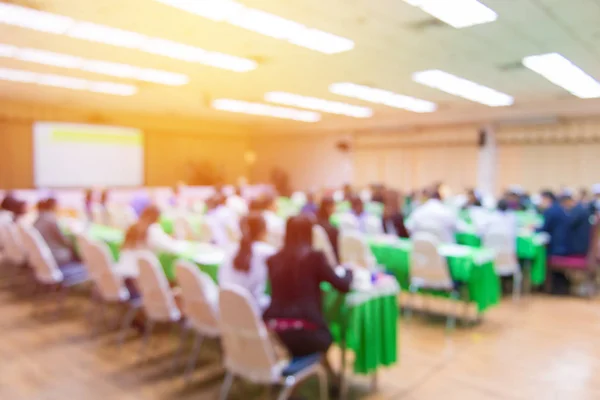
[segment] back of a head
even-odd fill
[[[352,209],[355,214],[361,214],[364,210],[364,204],[361,198],[357,196],[352,196],[350,200],[351,206]]]
[[[400,197],[399,192],[391,189],[385,191],[384,202],[384,210],[387,215],[391,215],[400,212],[400,205],[399,200]]]
[[[334,211],[335,203],[334,199],[330,196],[325,196],[327,197],[322,198],[319,208],[318,215],[318,217],[324,219],[328,219],[333,212]]]
[[[504,212],[508,210],[509,209],[507,201],[504,199],[503,199],[498,202],[497,207],[498,211]]]
[[[311,217],[304,215],[298,215],[288,219],[286,226],[286,230],[283,251],[288,254],[301,255],[312,249],[312,236],[314,221]]]
[[[155,205],[151,204],[144,209],[137,222],[129,227],[126,233],[124,241],[122,245],[122,249],[135,249],[146,242],[148,230],[150,226],[158,221],[160,217],[160,209]]]
[[[266,234],[266,223],[262,213],[255,211],[251,211],[241,222],[242,238],[238,252],[233,261],[234,269],[245,272],[250,271],[252,254],[252,244],[257,241],[261,240]]]
[[[544,190],[540,193],[542,197],[552,201],[556,201],[556,195],[550,190]]]

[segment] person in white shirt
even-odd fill
[[[279,249],[283,244],[285,233],[285,228],[286,228],[284,219],[277,215],[277,205],[274,196],[270,195],[263,200],[263,216],[266,222],[267,234],[267,242]]]
[[[206,215],[206,221],[211,229],[214,243],[223,249],[227,249],[240,240],[241,234],[239,227],[239,218],[234,212],[225,205],[225,197],[219,193],[210,198],[207,203],[208,211]]]
[[[242,189],[239,187],[237,187],[235,193],[227,198],[226,204],[228,208],[229,208],[240,218],[248,214],[248,205],[246,201],[242,195]]]
[[[220,285],[227,284],[235,284],[248,290],[256,300],[262,310],[266,309],[270,302],[270,298],[265,294],[267,282],[267,269],[266,262],[269,257],[276,253],[276,248],[266,242],[267,236],[266,222],[260,212],[253,212],[243,219],[242,225],[243,237],[240,244],[232,254],[219,268],[218,280]]]
[[[441,241],[447,243],[451,243],[455,241],[455,233],[457,229],[458,217],[456,213],[450,208],[442,202],[440,194],[437,190],[433,189],[427,192],[427,201],[415,209],[411,214],[406,223],[406,227],[412,235],[418,232],[427,232],[438,236]]]
[[[178,248],[178,241],[165,233],[159,223],[160,217],[160,211],[158,207],[153,204],[145,208],[137,222],[128,228],[121,250],[119,260],[116,266],[117,272],[122,276],[128,278],[134,278],[138,276],[137,255],[142,250],[149,250],[153,252],[177,252]]]
[[[361,233],[367,233],[367,221],[368,215],[364,208],[364,203],[362,199],[358,196],[354,196],[350,198],[351,208],[351,212],[350,214],[354,217],[356,221],[356,225]]]
[[[510,210],[506,201],[502,200],[498,203],[497,208],[489,214],[485,224],[479,232],[481,237],[484,238],[490,231],[498,232],[502,232],[508,235],[512,238],[511,242],[516,246],[516,243],[518,231],[518,225],[516,217],[513,211]]]

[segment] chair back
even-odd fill
[[[163,322],[176,321],[180,319],[181,315],[176,303],[168,281],[164,273],[156,256],[151,251],[140,251],[138,258],[139,275],[137,281],[138,286],[142,296],[143,307],[148,317],[153,320]]]
[[[380,217],[373,215],[367,215],[365,220],[365,224],[366,232],[369,235],[380,235],[384,233],[382,221],[381,217]]]
[[[375,267],[376,263],[373,255],[363,235],[357,231],[342,231],[340,234],[339,254],[341,264],[351,264],[359,267],[368,268]]]
[[[38,281],[45,284],[55,284],[61,282],[64,278],[52,254],[50,249],[38,231],[34,228],[23,226],[19,226],[19,230],[28,256],[29,261],[34,271],[35,276]]]
[[[436,236],[425,232],[419,232],[412,236],[413,249],[411,255],[410,274],[412,283],[422,286],[441,288],[449,288],[453,287],[453,282],[450,275],[446,259],[438,253],[438,248],[441,242]]]
[[[137,215],[134,209],[130,205],[124,204],[125,205],[112,206],[108,208],[109,222],[110,226],[124,230],[128,228],[132,225],[137,221]]]
[[[177,281],[181,290],[181,294],[183,303],[182,308],[183,313],[194,327],[197,331],[208,337],[216,337],[220,335],[218,320],[218,288],[212,279],[195,265],[186,260],[178,260],[175,265]]]
[[[191,225],[189,221],[185,216],[181,215],[177,215],[174,219],[174,237],[179,240],[184,240],[193,241],[197,239],[196,233]]]
[[[325,230],[322,226],[315,224],[313,227],[313,233],[312,244],[314,249],[321,251],[325,254],[327,260],[331,267],[335,268],[338,264],[334,249]]]
[[[85,237],[80,243],[84,245],[81,249],[84,260],[90,272],[91,276],[102,299],[112,302],[120,302],[129,300],[130,296],[129,291],[125,285],[122,277],[117,274],[113,265],[111,253],[107,245],[103,242],[89,240]]]
[[[10,262],[14,264],[19,265],[24,263],[26,259],[26,252],[24,245],[17,228],[16,224],[11,222],[3,226],[3,231],[2,233],[3,237],[4,253],[8,260]]]
[[[359,230],[359,226],[357,218],[353,215],[349,213],[343,213],[339,215],[339,227],[340,231],[357,231]]]
[[[224,285],[219,292],[220,326],[222,337],[222,343],[224,351],[224,363],[227,370],[255,383],[261,383],[268,384],[278,382],[285,364],[278,361],[274,346],[270,339],[268,331],[261,317],[261,313],[248,291],[236,285]]]
[[[520,268],[516,254],[515,245],[515,237],[505,229],[492,227],[489,231],[485,232],[483,236],[483,243],[484,247],[494,250],[495,254],[495,262],[494,266],[497,271],[508,272],[515,272]]]
[[[438,223],[434,220],[428,220],[420,223],[418,227],[417,233],[425,233],[435,237],[441,243],[447,242],[447,234],[443,227]]]

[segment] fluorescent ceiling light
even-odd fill
[[[419,72],[413,74],[413,80],[418,83],[476,102],[493,107],[513,105],[514,98],[506,94],[476,83],[456,76],[440,70],[428,70]]]
[[[0,57],[13,57],[17,50],[17,47],[15,46],[4,44],[0,44]]]
[[[228,0],[154,0],[161,3],[218,22],[222,21],[250,31],[281,40],[285,40],[296,45],[327,54],[339,53],[350,50],[354,47],[354,42],[349,39],[318,30],[264,11],[247,7],[235,1]]]
[[[28,8],[0,3],[0,23],[6,24],[58,34],[64,34],[71,37],[86,40],[132,49],[136,49],[148,53],[165,56],[190,62],[197,63],[238,72],[243,72],[255,69],[257,65],[256,61],[222,53],[209,51],[196,47],[159,38],[149,37],[138,33],[83,21],[77,21],[70,18],[54,14],[39,12]]]
[[[123,30],[102,25],[95,24],[87,22],[78,22],[73,28],[69,30],[67,34],[71,37],[128,48],[137,48],[147,39],[144,35],[137,33]]]
[[[107,82],[92,81],[83,79],[60,75],[36,73],[34,72],[14,69],[0,68],[0,80],[27,83],[33,83],[45,86],[49,86],[77,90],[85,90],[95,92],[126,96],[133,95],[138,91],[136,86]]]
[[[340,102],[331,101],[318,98],[310,97],[284,92],[269,92],[265,94],[265,100],[270,102],[318,111],[321,111],[334,114],[344,115],[357,118],[370,118],[373,114],[371,109],[367,107],[356,106]]]
[[[497,13],[483,4],[476,0],[405,0],[407,3],[420,8],[425,12],[442,21],[456,28],[463,28],[475,25],[493,22],[498,18]]]
[[[55,53],[47,51],[29,48],[21,48],[16,53],[14,57],[17,59],[24,61],[54,66],[73,69],[78,68],[82,65],[83,61],[81,58],[74,56],[63,54]]]
[[[73,25],[74,20],[68,17],[58,15],[10,4],[0,3],[0,23],[26,28],[48,33],[63,34]]]
[[[332,84],[328,87],[331,93],[358,99],[395,108],[404,109],[409,111],[422,113],[435,111],[437,107],[435,103],[409,96],[399,94],[389,91],[351,83],[345,82]]]
[[[0,56],[10,57],[24,61],[67,68],[78,69],[90,72],[123,78],[127,78],[156,83],[174,86],[186,85],[189,81],[189,77],[187,75],[166,71],[148,68],[137,67],[132,65],[96,60],[90,60],[64,54],[35,49],[25,48],[20,48],[4,44],[0,44]]]
[[[320,114],[315,112],[273,106],[259,103],[255,103],[231,99],[217,99],[212,102],[212,106],[214,109],[231,112],[265,116],[284,119],[288,119],[306,122],[316,122],[320,120]]]
[[[554,84],[563,88],[575,96],[582,98],[596,98],[600,97],[600,83],[569,60],[558,53],[543,54],[525,57],[522,62],[528,68],[541,75]]]

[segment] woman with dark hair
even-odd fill
[[[385,192],[384,201],[384,212],[382,221],[384,232],[388,234],[396,235],[403,238],[408,238],[409,234],[404,224],[404,216],[401,211],[400,200],[400,196],[398,192],[393,190],[389,190]]]
[[[227,284],[234,284],[242,287],[248,290],[253,296],[261,307],[261,309],[265,309],[268,304],[268,298],[265,294],[267,281],[267,271],[266,262],[268,258],[275,254],[276,249],[266,242],[267,233],[265,220],[260,212],[252,212],[241,221],[242,234],[243,236],[238,248],[233,252],[231,257],[220,266],[219,271],[218,280],[220,285]]]
[[[285,242],[283,248],[267,261],[269,278],[272,288],[271,303],[264,316],[267,326],[276,333],[293,357],[301,357],[316,354],[326,354],[333,340],[323,313],[321,283],[328,282],[341,293],[349,292],[352,279],[351,271],[346,271],[344,277],[339,277],[328,263],[323,252],[312,250],[312,240],[313,220],[310,216],[300,215],[289,219],[286,226]]]
[[[321,201],[319,209],[317,213],[317,224],[321,226],[326,232],[335,254],[337,260],[339,260],[338,248],[338,244],[339,230],[331,224],[331,218],[335,210],[335,200],[331,197],[324,197]]]

